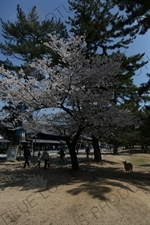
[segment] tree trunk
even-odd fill
[[[94,161],[96,162],[100,162],[102,160],[101,153],[98,142],[98,139],[94,136],[92,136],[92,142],[94,150]]]
[[[115,143],[114,146],[114,152],[113,152],[115,155],[118,154],[118,147]]]
[[[20,136],[16,135],[14,135],[13,141],[13,145],[19,145],[19,142]]]
[[[147,153],[148,149],[148,145],[146,144],[145,143],[144,149],[144,153]]]
[[[67,145],[69,149],[70,157],[71,155],[72,170],[77,171],[79,171],[79,168],[77,156],[75,149],[75,147],[83,130],[84,130],[84,127],[80,127],[77,132],[73,139],[72,139],[69,137],[65,137],[64,140],[65,140]]]
[[[79,171],[79,167],[78,162],[77,155],[75,151],[75,146],[69,145],[69,150],[71,158],[72,168],[72,170],[77,171]]]
[[[144,150],[144,145],[145,144],[141,143],[141,149]]]

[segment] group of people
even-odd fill
[[[48,151],[45,148],[43,152],[42,154],[42,156],[40,152],[38,152],[37,161],[37,163],[36,168],[40,168],[41,160],[41,158],[44,162],[44,169],[47,169],[47,167],[50,167],[50,159]],[[23,148],[25,161],[24,165],[24,169],[25,168],[27,164],[29,168],[30,165],[29,162],[29,157],[31,157],[31,154],[29,148],[25,143],[23,146]],[[58,153],[60,156],[60,163],[64,162],[64,159],[65,153],[62,147]]]
[[[36,167],[39,168],[40,168],[41,160],[41,158],[44,162],[44,169],[47,169],[47,167],[50,167],[50,160],[48,152],[45,148],[42,154],[42,156],[40,152],[39,151],[37,158],[37,163]],[[24,151],[24,156],[25,160],[24,167],[25,169],[26,165],[30,166],[28,159],[31,155],[30,151],[28,147],[29,146],[24,145],[23,147]],[[59,152],[57,154],[61,155],[60,156],[60,163],[63,163],[64,161],[64,159],[65,153],[63,148],[61,148]],[[86,146],[86,153],[88,159],[89,157],[90,150],[89,146]],[[76,148],[77,153],[78,155],[78,151]]]
[[[41,160],[41,158],[44,162],[44,169],[47,169],[47,167],[50,167],[50,160],[48,152],[45,148],[42,154],[42,156],[40,152],[39,151],[37,158],[37,163],[36,167],[39,168],[40,168]],[[29,159],[30,156],[31,158],[31,154],[29,149],[27,145],[23,145],[24,155],[25,160],[24,167],[25,168],[27,164],[29,168],[30,165],[29,162],[28,158]],[[61,155],[60,156],[60,163],[63,163],[64,161],[64,159],[65,153],[63,148],[61,148],[59,152],[57,154]],[[89,157],[90,150],[89,146],[86,146],[86,153],[88,159]],[[77,153],[78,155],[78,150]]]
[[[42,154],[42,156],[40,152],[38,152],[37,161],[37,163],[36,168],[40,168],[41,160],[42,158],[44,162],[44,169],[47,169],[47,167],[50,167],[50,159],[49,154],[45,148],[43,152]]]

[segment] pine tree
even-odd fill
[[[129,46],[134,40],[137,34],[138,28],[137,24],[131,24],[131,26],[126,26],[129,24],[127,23],[122,26],[120,22],[124,21],[124,17],[117,12],[116,12],[116,2],[108,0],[103,1],[95,0],[94,1],[90,0],[69,0],[70,10],[74,10],[74,18],[69,17],[69,21],[68,22],[71,26],[70,31],[78,35],[85,35],[85,38],[88,45],[89,55],[94,54],[98,51],[105,55],[109,55],[113,51],[124,51],[124,48],[128,48]],[[129,101],[129,92],[133,101],[134,95],[137,101],[138,88],[133,84],[133,78],[135,75],[135,71],[141,68],[147,63],[142,60],[144,54],[137,54],[133,56],[123,58],[122,66],[124,73],[120,75],[120,86],[115,87],[113,100],[116,105],[119,99],[123,103],[127,102],[127,98]]]
[[[150,1],[144,0],[145,1],[139,0],[113,0],[113,1],[117,6],[118,4],[119,10],[126,12],[126,17],[124,17],[124,22],[123,20],[122,24],[126,24],[130,25],[134,23],[136,23],[137,27],[139,27],[139,34],[145,34],[148,30],[150,27]]]
[[[149,105],[144,107],[142,107],[144,108],[140,111],[141,115],[140,114],[142,122],[139,129],[140,137],[141,144],[142,148],[143,149],[145,153],[147,153],[148,147],[150,144],[150,107]]]
[[[122,51],[122,49],[127,48],[134,40],[140,28],[136,23],[129,24],[128,20],[125,21],[124,16],[120,14],[120,12],[116,12],[117,6],[115,1],[105,0],[107,1],[91,0],[69,0],[70,10],[74,10],[74,18],[69,17],[68,23],[71,27],[70,31],[78,35],[85,35],[88,48],[88,55],[95,54],[97,51],[104,55],[109,55],[113,51]],[[147,63],[142,61],[143,54],[139,54],[129,57],[124,57],[122,64],[123,73],[119,75],[120,77],[120,84],[114,87],[111,87],[114,93],[114,97],[111,103],[118,105],[123,108],[127,108],[131,110],[136,111],[139,106],[141,100],[138,94],[138,89],[133,83],[133,76],[135,75],[135,71]]]
[[[19,72],[21,67],[26,73],[26,81],[29,75],[36,76],[38,80],[43,79],[43,74],[29,66],[29,63],[36,59],[34,58],[42,59],[43,57],[52,58],[54,64],[58,64],[58,55],[51,49],[46,47],[43,43],[49,40],[48,33],[52,34],[54,33],[59,37],[65,38],[67,36],[67,32],[66,27],[61,21],[55,22],[53,18],[51,20],[47,20],[39,21],[39,17],[36,11],[35,5],[27,15],[26,15],[22,9],[18,4],[17,7],[17,21],[13,23],[9,21],[5,22],[1,19],[2,29],[2,35],[5,40],[0,42],[0,49],[2,54],[7,57],[4,61],[0,60],[0,65],[5,65],[5,69],[8,69],[14,71]],[[12,112],[12,105],[9,101],[6,108],[5,106],[3,109],[11,114]],[[7,119],[14,123],[15,119],[16,112],[11,116],[10,114]],[[12,57],[18,60],[18,66],[14,65],[13,60],[12,62]]]
[[[123,21],[123,16],[116,12],[116,4],[109,0],[101,1],[97,0],[91,1],[93,0],[69,0],[70,10],[74,11],[74,18],[69,17],[69,21],[68,22],[71,26],[70,31],[76,34],[81,35],[85,34],[86,38],[86,42],[88,43],[89,50],[95,52],[98,48],[103,54],[107,54],[109,50],[118,50],[121,48],[128,48],[129,44],[132,43],[137,34],[138,28],[136,24],[126,27],[119,24]]]
[[[47,20],[39,21],[39,18],[35,6],[31,9],[30,13],[26,15],[19,5],[17,7],[17,21],[13,23],[9,21],[5,22],[1,19],[2,27],[2,35],[4,39],[5,42],[0,42],[0,47],[1,53],[5,55],[7,57],[12,57],[12,56],[24,63],[28,63],[32,61],[33,59],[38,58],[42,59],[44,55],[48,56],[46,57],[53,56],[54,61],[57,61],[57,58],[54,52],[47,48],[43,43],[48,41],[49,39],[47,35],[47,34],[51,33],[55,33],[60,37],[64,37],[64,39],[67,35],[67,32],[66,27],[61,21],[55,22],[53,18],[51,20]]]

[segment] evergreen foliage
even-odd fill
[[[99,47],[103,54],[107,54],[107,51],[112,50],[118,50],[121,48],[128,48],[130,43],[132,43],[135,38],[139,28],[138,28],[136,24],[130,26],[126,23],[122,24],[124,20],[124,16],[120,14],[117,9],[116,4],[109,0],[105,1],[93,0],[84,1],[86,0],[69,0],[70,10],[74,10],[74,18],[69,17],[69,21],[68,22],[71,26],[70,31],[76,34],[81,35],[86,35],[86,41],[90,50],[95,52]]]
[[[67,35],[67,32],[66,27],[61,21],[55,22],[53,18],[51,20],[47,20],[39,21],[39,19],[38,15],[36,11],[36,5],[32,8],[30,13],[26,15],[23,11],[19,5],[17,7],[17,22],[13,23],[9,21],[5,22],[1,19],[2,27],[2,35],[5,41],[6,42],[0,42],[0,45],[1,53],[5,55],[6,56],[12,56],[24,62],[28,63],[35,59],[36,58],[43,58],[46,54],[49,58],[51,55],[54,59],[54,61],[58,59],[57,58],[53,51],[50,51],[43,43],[48,41],[49,40],[47,34],[51,33],[51,34],[55,33],[60,37],[64,37],[64,39]]]
[[[109,55],[113,51],[124,51],[122,50],[129,47],[129,46],[140,32],[140,26],[135,22],[137,18],[130,20],[130,16],[129,12],[125,12],[121,13],[118,9],[123,1],[119,1],[121,2],[107,0],[108,1],[90,0],[69,0],[70,10],[74,10],[74,17],[70,17],[68,22],[71,26],[70,31],[78,35],[85,35],[88,48],[88,55],[95,54],[99,52],[103,55]],[[148,84],[144,84],[139,88],[133,83],[133,79],[136,74],[136,71],[141,68],[147,63],[142,60],[144,54],[137,54],[129,57],[125,56],[122,60],[122,73],[118,75],[120,81],[117,85],[110,87],[114,93],[111,103],[119,106],[120,107],[131,111],[137,115],[137,109],[138,111],[145,98],[146,101],[146,96],[142,95],[143,94],[139,95],[140,92],[146,90]],[[117,134],[121,134],[120,127],[119,130],[115,129],[116,135],[118,136],[117,139],[122,139]],[[130,126],[126,129],[131,131]],[[110,130],[114,130],[114,128],[109,127]],[[103,133],[102,132],[97,128],[99,133]],[[124,9],[123,4],[121,9],[122,10]]]
[[[138,34],[144,34],[149,28],[150,23],[149,12],[149,3],[143,3],[139,0],[130,1],[120,0],[107,0],[103,1],[97,0],[69,0],[70,10],[74,11],[74,18],[69,17],[67,22],[71,27],[70,31],[79,36],[84,35],[87,44],[86,55],[86,60],[90,59],[92,64],[92,57],[100,54],[104,59],[112,56],[116,52],[120,53],[132,43]],[[14,57],[24,63],[20,66],[14,66],[12,62],[8,60],[0,61],[0,65],[4,64],[6,69],[14,70],[18,73],[21,66],[25,73],[20,73],[20,77],[24,74],[23,78],[27,89],[30,82],[28,78],[35,77],[37,82],[45,79],[44,69],[38,70],[37,63],[34,69],[30,66],[33,60],[36,64],[36,58],[48,62],[52,62],[49,64],[44,64],[48,72],[56,64],[61,71],[68,66],[67,62],[59,60],[64,57],[64,52],[59,52],[59,47],[55,49],[43,44],[50,41],[48,34],[56,34],[56,37],[61,40],[63,45],[67,44],[63,41],[68,37],[66,26],[60,20],[54,23],[54,19],[48,20],[40,21],[35,7],[32,8],[30,13],[26,15],[19,5],[17,7],[17,21],[13,23],[9,21],[5,22],[1,19],[2,27],[2,34],[5,42],[0,42],[0,47],[1,53],[8,57]],[[92,91],[86,100],[87,104],[93,94],[101,96],[109,91],[112,95],[109,104],[107,101],[107,106],[99,108],[100,115],[94,107],[92,113],[97,113],[97,122],[90,121],[88,117],[92,109],[86,108],[83,116],[84,122],[88,120],[92,128],[91,136],[92,136],[96,147],[96,138],[101,131],[100,122],[105,109],[109,109],[108,105],[131,111],[137,116],[142,102],[149,102],[150,81],[138,87],[134,85],[133,80],[137,70],[143,67],[147,62],[142,61],[144,54],[138,54],[128,57],[123,55],[121,65],[121,72],[115,76],[118,82],[104,86],[97,86],[95,83],[93,88],[92,77],[86,82],[85,97],[88,91]],[[106,121],[110,134],[114,129],[115,135],[113,135],[114,143],[118,144],[122,137],[130,131],[134,132],[136,127],[128,126],[125,128],[114,128],[115,124],[111,125],[110,120]],[[73,104],[73,109],[83,110],[85,106],[79,107],[81,102],[79,98],[78,105],[76,99],[72,99],[65,105]],[[80,66],[84,68],[85,65],[81,65],[79,60],[75,66],[77,55],[75,55],[71,65],[71,75],[73,69]],[[66,110],[64,103],[66,100],[66,93],[67,87],[64,96],[60,100],[63,104],[61,106],[64,111],[71,115],[70,108]],[[80,126],[79,133],[83,132],[83,124],[80,117]],[[73,49],[69,48],[66,55],[72,54]],[[43,92],[48,94],[51,90],[50,86]],[[13,109],[11,103],[10,106],[4,107],[5,110]],[[39,106],[38,110],[43,107],[45,98]],[[76,110],[73,118],[78,120]],[[59,76],[60,71],[55,72],[55,76]],[[12,115],[12,119],[16,119],[16,114]],[[81,69],[74,71],[79,73]],[[60,91],[58,87],[56,94]],[[93,114],[91,118],[93,119],[95,115]],[[141,129],[142,135],[145,134]],[[69,89],[68,93],[73,90]],[[107,137],[112,138],[109,134]],[[112,66],[107,70],[111,70]],[[35,99],[33,96],[33,103]],[[91,100],[94,102],[94,98]],[[81,96],[83,97],[83,92]],[[85,130],[86,125],[84,125]],[[94,72],[95,79],[96,77]]]
[[[136,23],[136,27],[139,28],[138,34],[145,34],[148,30],[150,27],[150,1],[146,0],[126,0],[113,0],[113,1],[117,6],[118,4],[119,10],[124,11],[125,11],[126,15],[124,18],[123,22],[122,20],[122,25],[126,24],[130,25]]]

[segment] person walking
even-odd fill
[[[60,163],[63,162],[64,162],[64,158],[65,154],[63,149],[62,147],[59,153],[60,155]]]
[[[89,154],[90,150],[89,146],[87,146],[86,149],[87,158],[89,158]]]
[[[37,163],[36,168],[39,167],[40,169],[41,158],[41,154],[39,150],[37,158]]]
[[[27,164],[29,168],[30,165],[28,159],[30,155],[31,158],[31,154],[29,149],[26,143],[24,145],[23,143],[24,156],[25,160],[24,167],[25,168]]]
[[[79,149],[78,146],[74,149],[76,150],[76,154],[78,154]]]
[[[42,155],[42,159],[44,160],[44,169],[47,169],[47,164],[49,160],[49,155],[47,151],[46,150],[45,148]]]

